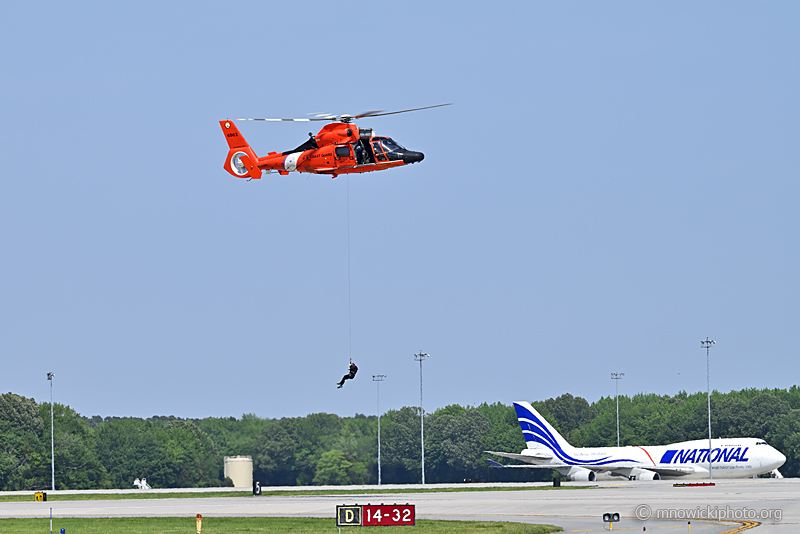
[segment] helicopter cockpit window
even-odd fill
[[[390,138],[386,138],[381,141],[386,151],[388,152],[400,150],[403,150],[403,147],[398,144]]]
[[[389,138],[378,138],[389,160],[402,160],[402,151],[405,150],[402,146],[398,144]]]
[[[372,146],[375,157],[377,162],[387,161],[387,156],[383,152],[380,141],[372,141]]]

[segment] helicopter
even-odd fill
[[[409,150],[388,137],[376,136],[371,128],[356,128],[353,121],[361,118],[382,116],[452,105],[447,103],[433,106],[388,112],[381,110],[369,111],[356,115],[317,114],[311,118],[289,119],[236,119],[242,121],[333,121],[323,127],[316,136],[309,132],[309,139],[295,149],[280,153],[270,151],[265,157],[258,157],[249,145],[235,124],[230,120],[218,121],[229,145],[229,150],[223,168],[233,176],[239,178],[260,179],[263,171],[287,175],[291,172],[301,172],[328,175],[334,178],[341,174],[372,172],[419,162],[425,158],[423,153]]]

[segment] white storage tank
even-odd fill
[[[248,456],[226,456],[224,459],[224,476],[231,478],[235,487],[252,488],[253,482],[253,464],[252,457]]]

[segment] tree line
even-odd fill
[[[360,414],[350,417],[321,413],[296,418],[264,419],[248,413],[239,418],[184,419],[172,416],[155,416],[150,418],[83,416],[67,406],[55,403],[54,408],[56,489],[132,488],[134,478],[146,478],[151,487],[215,487],[233,484],[223,477],[223,456],[250,455],[254,462],[254,477],[265,485],[311,485],[372,484],[377,483],[377,417]],[[485,450],[519,452],[526,446],[512,405],[486,403],[476,406],[450,405],[425,415],[425,482],[460,482],[466,478],[496,481],[529,481],[549,479],[551,472],[539,469],[493,469],[487,464]],[[800,475],[800,388],[793,386],[789,389],[752,389],[712,394],[712,430],[715,437],[761,437],[788,457],[781,473],[793,477]],[[0,395],[0,490],[31,490],[51,487],[49,404],[9,393]],[[657,445],[707,437],[706,393],[689,394],[683,391],[674,396],[650,394],[619,396],[621,445]],[[616,446],[616,406],[614,397],[604,397],[593,403],[567,393],[555,398],[530,403],[574,446]],[[384,483],[419,483],[421,478],[420,415],[418,406],[386,411],[381,418],[381,478]]]

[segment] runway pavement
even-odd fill
[[[645,526],[648,532],[686,532],[690,520],[692,531],[707,534],[719,533],[742,527],[742,522],[719,521],[721,512],[726,519],[748,520],[761,524],[751,527],[755,533],[779,533],[800,532],[800,479],[747,479],[718,482],[714,487],[673,487],[673,482],[600,482],[590,489],[498,491],[498,485],[487,484],[486,491],[477,492],[370,494],[377,486],[349,487],[345,489],[363,489],[364,495],[303,496],[287,494],[278,496],[243,497],[181,498],[66,501],[30,502],[0,502],[0,517],[47,517],[52,506],[55,517],[193,516],[199,513],[205,516],[272,516],[329,517],[333,522],[336,504],[412,503],[416,505],[417,517],[421,519],[488,520],[555,524],[570,532],[601,532],[606,530],[601,518],[604,512],[618,512],[623,518],[614,526],[614,531],[642,532]],[[427,489],[446,487],[428,484]],[[649,517],[644,521],[636,515]],[[385,489],[401,486],[381,486]]]

